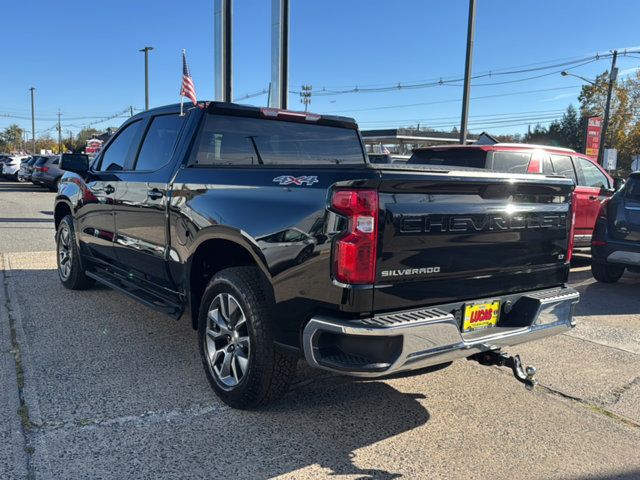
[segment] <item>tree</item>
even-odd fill
[[[583,143],[583,130],[581,129],[580,120],[576,109],[573,105],[569,105],[560,121],[560,133],[563,144],[567,147],[579,151],[582,149]]]
[[[93,128],[88,127],[81,130],[72,142],[65,142],[69,145],[66,146],[71,149],[73,152],[78,153],[82,152],[85,149],[87,141],[88,140],[102,133],[98,130]]]
[[[24,130],[16,124],[12,124],[5,128],[5,129],[0,135],[1,141],[2,139],[3,148],[10,152],[13,151],[18,151],[23,149],[23,140]]]
[[[631,156],[640,153],[638,149],[640,142],[638,125],[640,110],[640,72],[636,71],[635,74],[624,79],[617,80],[612,96],[607,133],[604,143],[606,147],[618,149],[618,166],[622,169],[628,169],[631,161]],[[593,85],[584,85],[579,96],[581,115],[585,117],[604,115],[609,79],[609,73],[605,72],[597,77]]]

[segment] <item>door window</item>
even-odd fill
[[[577,179],[573,164],[571,157],[564,155],[552,155],[551,160],[556,174],[564,176],[570,178],[577,184]]]
[[[636,177],[631,177],[625,186],[625,197],[636,201],[640,201],[640,180]]]
[[[116,138],[111,143],[103,154],[98,170],[101,171],[119,171],[124,169],[132,159],[136,152],[142,132],[142,121],[138,120],[126,126],[123,130],[118,133]]]
[[[582,172],[583,179],[580,183],[580,185],[589,187],[598,188],[609,187],[609,183],[607,178],[603,172],[595,165],[591,162],[583,158],[577,158],[579,164]]]
[[[169,163],[171,158],[176,141],[185,117],[182,117],[177,114],[163,115],[154,117],[143,142],[135,166],[135,170],[147,170],[154,171]]]

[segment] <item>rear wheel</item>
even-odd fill
[[[87,277],[82,269],[74,231],[72,217],[69,214],[60,221],[56,235],[56,246],[58,273],[61,282],[66,288],[74,290],[81,290],[89,288],[94,285],[95,281],[91,278]]]
[[[272,301],[268,299],[261,271],[255,267],[233,267],[221,271],[212,278],[204,293],[199,314],[198,336],[202,361],[208,381],[221,400],[232,407],[242,409],[256,408],[277,399],[286,392],[295,374],[297,359],[275,349],[270,324]]]
[[[605,263],[592,263],[591,268],[592,274],[595,279],[600,282],[607,283],[614,283],[618,281],[624,273],[625,267],[621,266],[613,265]]]

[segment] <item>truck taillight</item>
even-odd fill
[[[378,194],[376,190],[335,190],[331,198],[331,209],[336,212],[347,217],[348,223],[347,231],[335,242],[333,252],[334,278],[340,282],[347,284],[371,284],[375,282],[376,268],[376,250],[378,226]]]
[[[573,251],[574,245],[575,223],[576,219],[576,207],[577,197],[574,191],[571,198],[571,205],[569,213],[569,218],[571,222],[569,232],[568,246],[567,248],[566,263],[570,263],[572,258]]]

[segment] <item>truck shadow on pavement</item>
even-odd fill
[[[277,467],[264,472],[264,478],[285,474],[315,464],[330,471],[329,475],[356,475],[361,479],[390,479],[402,477],[401,473],[394,473],[381,468],[362,468],[358,466],[356,450],[361,449],[424,425],[430,418],[429,412],[417,401],[426,397],[421,393],[402,393],[385,383],[376,381],[362,381],[348,377],[317,378],[301,387],[293,386],[291,391],[279,402],[257,414],[262,417],[261,422],[269,429],[277,429],[279,425],[290,424],[293,428],[286,430],[292,434],[291,443],[298,445],[297,452],[292,452],[292,456],[298,458],[294,465],[284,471]],[[382,467],[386,463],[382,457],[376,467]]]
[[[177,322],[100,285],[82,293],[65,290],[59,283],[55,270],[14,270],[6,271],[12,305],[18,304],[24,336],[23,352],[32,399],[42,417],[36,418],[37,456],[56,458],[63,448],[66,461],[48,467],[53,475],[66,471],[69,478],[83,478],[86,457],[93,458],[90,477],[108,473],[117,478],[132,463],[145,464],[145,473],[154,478],[172,477],[165,462],[156,460],[164,457],[189,478],[271,478],[280,475],[298,475],[300,469],[323,469],[323,475],[353,475],[361,479],[394,479],[403,475],[385,469],[386,458],[370,457],[367,447],[426,424],[431,416],[421,401],[423,394],[404,393],[383,382],[362,380],[319,372],[301,364],[291,389],[283,399],[259,411],[236,411],[221,404],[208,386],[197,351],[196,335],[185,318]],[[156,461],[148,462],[141,451],[122,441],[122,435],[135,438],[134,445],[142,445]],[[181,445],[186,455],[176,454],[174,445]]]

